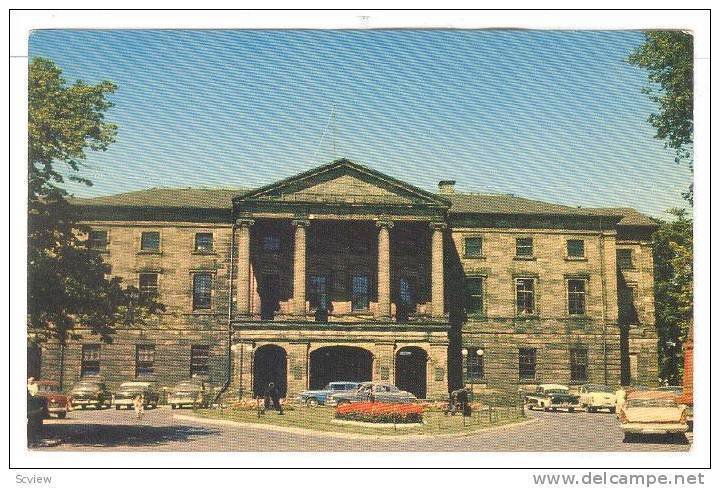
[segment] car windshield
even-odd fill
[[[568,390],[560,389],[548,389],[543,391],[547,394],[564,394],[568,393]]]
[[[120,390],[131,391],[138,391],[148,389],[149,385],[142,383],[122,383],[119,388]]]
[[[585,389],[589,392],[591,392],[614,393],[614,389],[608,386],[602,385],[587,385]]]
[[[38,384],[38,391],[42,392],[46,392],[50,393],[55,392],[60,392],[61,390],[60,391],[59,385],[43,384]]]
[[[632,399],[627,402],[627,408],[655,408],[672,407],[676,407],[677,403],[671,399]]]

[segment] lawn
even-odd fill
[[[319,431],[354,434],[365,434],[383,436],[408,435],[429,435],[469,433],[479,430],[522,421],[526,419],[513,409],[493,409],[491,423],[488,411],[473,412],[473,416],[465,419],[460,415],[448,416],[436,411],[428,411],[423,414],[424,424],[414,427],[406,427],[399,425],[395,428],[332,423],[336,409],[329,407],[312,407],[298,406],[291,410],[286,410],[283,416],[271,410],[260,416],[255,410],[238,410],[230,408],[187,411],[182,413],[209,419],[218,419],[250,424],[259,424]]]

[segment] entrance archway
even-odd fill
[[[310,352],[310,389],[320,389],[332,381],[370,381],[372,377],[373,355],[367,350],[359,347],[345,346],[326,346]]]
[[[418,398],[426,398],[427,388],[427,364],[428,358],[427,353],[424,349],[414,346],[409,346],[399,349],[396,356],[395,377],[395,385],[402,390],[406,390],[413,394]]]
[[[282,347],[275,345],[265,345],[258,348],[254,353],[253,368],[253,393],[254,397],[262,397],[268,384],[272,381],[277,387],[281,397],[285,397],[287,392],[287,356],[286,352]]]

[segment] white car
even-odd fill
[[[578,391],[580,395],[580,405],[589,412],[595,412],[601,409],[607,409],[610,413],[615,413],[617,404],[617,397],[613,388],[605,385],[587,384],[580,386]]]
[[[618,413],[621,424],[626,440],[636,435],[658,434],[667,435],[678,435],[687,432],[688,428],[687,419],[688,411],[686,406],[678,404],[673,395],[666,392],[650,391],[630,393]]]

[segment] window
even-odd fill
[[[349,249],[351,253],[356,254],[367,254],[369,251],[369,244],[367,238],[367,236],[363,235],[351,234],[349,237]]]
[[[369,306],[369,294],[368,296],[369,282],[368,277],[364,275],[352,276],[352,295],[351,299],[352,307],[352,311],[360,311],[367,310]]]
[[[519,380],[534,380],[536,375],[536,348],[521,348],[519,351]]]
[[[516,256],[521,257],[533,257],[533,238],[516,238]]]
[[[193,310],[209,309],[211,308],[212,286],[212,275],[209,273],[197,273],[193,275]]]
[[[155,345],[136,345],[136,377],[148,376],[154,373]]]
[[[633,264],[632,251],[631,249],[617,249],[616,254],[617,266],[621,269],[626,269],[633,268]]]
[[[535,313],[535,280],[532,278],[518,278],[515,280],[516,286],[516,299],[517,315],[531,315]]]
[[[483,239],[480,237],[468,237],[464,239],[464,251],[465,257],[471,258],[482,257],[483,255]]]
[[[567,279],[568,299],[568,313],[571,315],[584,315],[586,312],[586,279]]]
[[[465,282],[466,306],[466,311],[469,313],[482,313],[484,309],[483,297],[484,279],[483,277],[466,277]]]
[[[267,252],[271,252],[275,253],[280,251],[281,248],[279,236],[275,235],[267,235],[263,237],[263,250]]]
[[[209,345],[192,345],[191,350],[190,373],[191,377],[200,376],[205,376],[209,374]]]
[[[146,298],[150,298],[158,296],[158,273],[141,273],[139,276],[139,291],[141,296]]]
[[[466,366],[466,376],[468,381],[476,381],[484,379],[484,356],[482,353],[482,349],[477,347],[467,347]]]
[[[100,374],[100,344],[86,344],[82,346],[81,372],[81,376],[95,376]]]
[[[95,230],[89,232],[88,241],[88,245],[89,249],[97,251],[106,251],[108,242],[108,231],[99,231]]]
[[[571,381],[584,382],[588,379],[587,371],[588,365],[588,349],[580,347],[570,349],[570,359]]]
[[[327,279],[325,276],[313,276],[309,276],[308,293],[308,299],[311,309],[328,310]]]
[[[150,232],[142,232],[141,237],[141,250],[146,251],[151,251],[155,252],[159,251],[160,247],[160,232],[154,231]]]
[[[574,258],[582,258],[585,256],[584,249],[584,240],[577,240],[573,239],[567,241],[567,256]]]
[[[634,286],[620,286],[618,289],[618,298],[619,320],[620,324],[635,324],[638,322],[638,318],[636,306],[636,298],[637,288]]]
[[[195,251],[202,253],[209,253],[213,251],[213,233],[195,233]]]
[[[415,304],[415,300],[412,283],[410,279],[406,277],[401,277],[399,281],[399,288],[398,292],[399,298],[400,303],[405,307],[409,309],[414,308]]]

